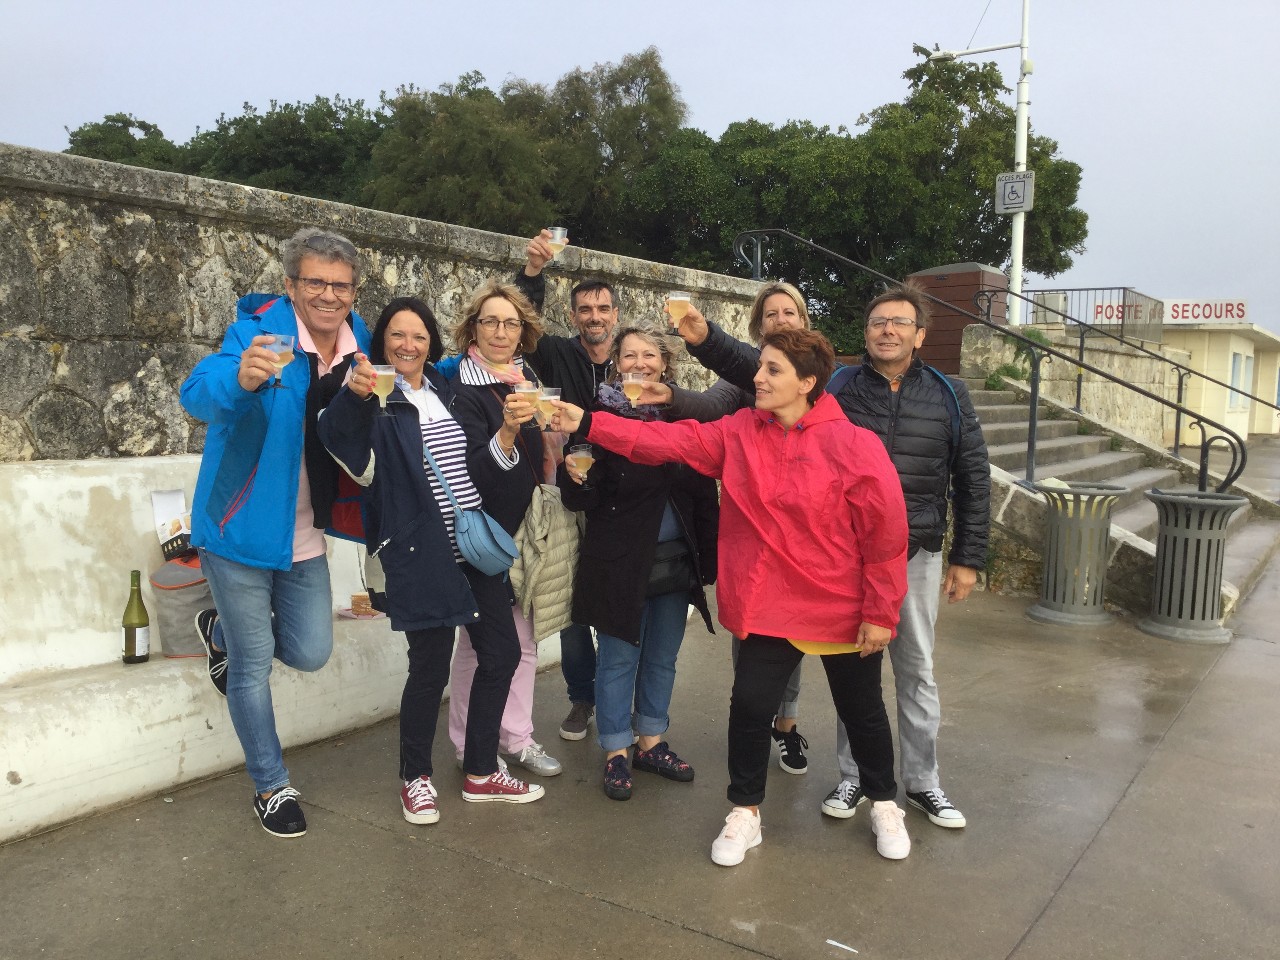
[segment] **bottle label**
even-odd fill
[[[122,655],[129,655],[129,641],[132,634],[134,641],[134,656],[145,656],[149,654],[149,625],[141,627],[122,627]]]

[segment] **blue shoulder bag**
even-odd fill
[[[426,445],[423,445],[424,456],[453,507],[455,522],[455,538],[460,552],[465,560],[482,573],[492,575],[504,573],[510,569],[518,555],[518,550],[514,541],[500,524],[480,508],[466,509],[461,508],[445,478]]]

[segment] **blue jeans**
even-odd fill
[[[571,702],[594,704],[597,654],[590,627],[573,623],[560,632],[562,672],[568,689],[568,697]]]
[[[635,646],[602,631],[597,632],[599,647],[595,682],[596,720],[600,746],[607,751],[621,750],[631,745],[633,735],[654,736],[664,733],[669,727],[669,709],[676,672],[675,667],[685,630],[688,607],[688,594],[680,591],[646,600],[641,618],[639,646]]]
[[[201,549],[201,567],[208,580],[219,616],[214,632],[214,644],[227,652],[227,702],[231,719],[245,755],[247,771],[260,795],[290,783],[276,727],[269,680],[274,658],[304,673],[319,670],[329,659],[333,645],[331,588],[326,556],[294,563],[289,571],[262,569],[241,564]]]

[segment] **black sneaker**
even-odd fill
[[[775,726],[772,732],[773,741],[780,747],[779,765],[784,771],[792,774],[801,775],[807,772],[808,761],[803,751],[809,747],[806,739],[798,733],[798,728],[794,728],[788,732],[779,731]]]
[[[826,815],[837,818],[846,819],[855,816],[857,806],[867,800],[859,785],[849,780],[841,780],[822,802],[821,812]]]
[[[213,646],[213,630],[218,618],[217,609],[206,609],[195,616],[195,629],[207,653],[207,669],[210,680],[219,694],[225,698],[227,686],[227,654]]]
[[[300,794],[292,787],[286,786],[276,791],[268,798],[264,799],[255,794],[253,802],[253,806],[263,828],[274,836],[285,838],[293,838],[305,835],[306,831],[305,818],[299,802]]]
[[[925,812],[930,820],[935,824],[947,828],[962,828],[966,826],[966,819],[962,813],[954,807],[942,791],[938,789],[919,792],[907,792],[906,797],[909,804]]]

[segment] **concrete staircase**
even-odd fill
[[[1068,482],[1102,482],[1125,487],[1112,510],[1113,537],[1117,528],[1153,545],[1157,527],[1156,507],[1142,495],[1153,487],[1168,491],[1196,491],[1194,468],[1160,451],[1145,448],[1108,431],[1102,425],[1052,402],[1042,402],[1038,418],[1035,480],[1054,478]],[[1242,599],[1251,590],[1280,545],[1280,510],[1251,491],[1237,490],[1252,500],[1231,517],[1224,577]],[[987,390],[983,380],[965,380],[983,428],[992,465],[1008,472],[1017,480],[1025,480],[1029,406],[1025,394],[1012,390]],[[1136,584],[1133,592],[1140,594],[1144,586]]]

